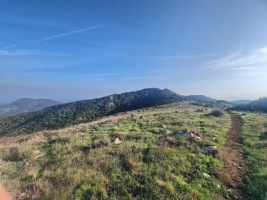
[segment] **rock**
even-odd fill
[[[118,145],[122,143],[122,141],[118,138],[116,138],[114,142],[115,145]]]
[[[184,133],[183,131],[179,130],[178,132],[177,130],[177,135],[180,135]]]
[[[18,197],[19,200],[27,198],[27,194],[25,193],[21,193]]]
[[[164,133],[165,136],[167,136],[171,134],[171,131],[167,130],[165,130]]]
[[[198,140],[201,140],[201,137],[194,135],[191,137]]]
[[[164,124],[163,124],[160,126],[164,129],[167,129],[167,126]]]
[[[203,137],[203,133],[195,132],[193,132],[196,136],[202,138]]]
[[[36,156],[32,159],[37,159],[44,156],[46,154],[40,154]]]
[[[171,175],[173,178],[177,178],[177,176],[176,175],[172,173]]]
[[[205,173],[203,173],[203,176],[208,179],[209,178],[211,177],[209,174]]]
[[[183,137],[191,139],[196,139],[200,140],[203,136],[204,135],[200,133],[190,132],[189,131],[185,129],[186,130],[179,131],[176,133],[177,137]]]
[[[194,132],[190,132],[192,138],[200,140],[203,136],[203,134],[202,133]]]
[[[184,137],[189,138],[190,136],[189,132],[186,130],[180,130],[176,132],[177,137]]]
[[[111,143],[111,141],[109,137],[104,137],[97,139],[93,141],[92,148],[98,148],[104,146],[106,146]]]
[[[217,146],[213,145],[205,145],[203,151],[205,154],[212,155],[217,155],[218,154],[218,150]]]

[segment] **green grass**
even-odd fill
[[[223,149],[226,136],[230,126],[230,117],[227,113],[221,117],[207,116],[213,110],[209,107],[199,111],[203,107],[186,103],[177,103],[172,105],[161,106],[135,112],[120,119],[96,124],[86,124],[79,128],[59,131],[54,133],[43,133],[41,139],[31,142],[27,140],[23,140],[18,144],[16,140],[7,147],[10,148],[15,145],[19,145],[19,152],[15,155],[23,155],[23,160],[0,160],[0,168],[2,183],[16,195],[26,193],[30,198],[43,199],[147,199],[215,199],[217,194],[223,193],[224,189],[220,184],[216,170],[223,167],[223,163],[214,157],[203,154],[202,149],[205,144],[213,144]],[[203,140],[191,140],[177,137],[175,133],[184,129],[204,133]],[[116,137],[123,141],[119,146],[109,142],[92,149],[93,142],[107,137],[113,142]],[[0,155],[2,159],[9,152],[4,148],[0,148]],[[167,138],[164,134],[165,130],[164,125],[171,132]],[[210,174],[209,178],[205,177],[203,173]]]
[[[246,161],[250,169],[251,170],[247,179],[247,191],[250,199],[261,200],[267,199],[267,136],[267,115],[265,114],[245,113],[247,114],[243,114],[244,123],[243,130],[243,146],[245,150],[246,156]]]

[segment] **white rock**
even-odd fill
[[[21,193],[18,197],[18,199],[23,199],[27,197],[27,194],[25,193]]]
[[[203,173],[203,175],[205,178],[209,178],[212,177],[208,174],[207,173]]]
[[[171,131],[167,130],[165,130],[164,133],[166,135],[170,135],[171,133]]]
[[[114,142],[115,145],[118,145],[122,143],[122,141],[118,138],[116,138]]]
[[[162,128],[165,129],[168,127],[164,124],[162,124]]]

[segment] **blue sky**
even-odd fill
[[[10,101],[22,97],[42,98],[42,97],[65,101],[91,98],[149,87],[168,88],[180,94],[202,94],[221,99],[238,99],[248,98],[253,99],[267,95],[267,0],[134,0],[10,0],[0,0],[0,102]]]

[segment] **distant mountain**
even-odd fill
[[[190,96],[185,96],[185,99],[189,101],[193,101],[204,102],[214,102],[215,104],[216,100],[215,99],[202,95],[188,95]]]
[[[267,97],[263,97],[265,98],[261,98],[257,100],[253,101],[250,103],[242,105],[238,105],[232,108],[235,110],[247,111],[256,112],[267,112]]]
[[[38,111],[51,106],[59,104],[59,102],[47,99],[35,99],[27,98],[23,98],[8,104],[4,104],[0,105],[0,117],[5,117],[14,116],[19,114],[31,112]]]
[[[233,101],[229,101],[229,103],[236,105],[243,105],[248,104],[253,102],[253,100],[235,100]]]
[[[7,118],[0,120],[0,135],[14,135],[24,133],[32,133],[38,131],[56,129],[62,128],[71,125],[92,121],[101,117],[114,114],[120,112],[127,111],[159,105],[180,101],[185,99],[182,97],[167,89],[162,90],[155,88],[148,89],[145,89],[138,91],[112,95],[101,98],[93,99],[58,105],[50,107],[40,111],[29,113]]]

